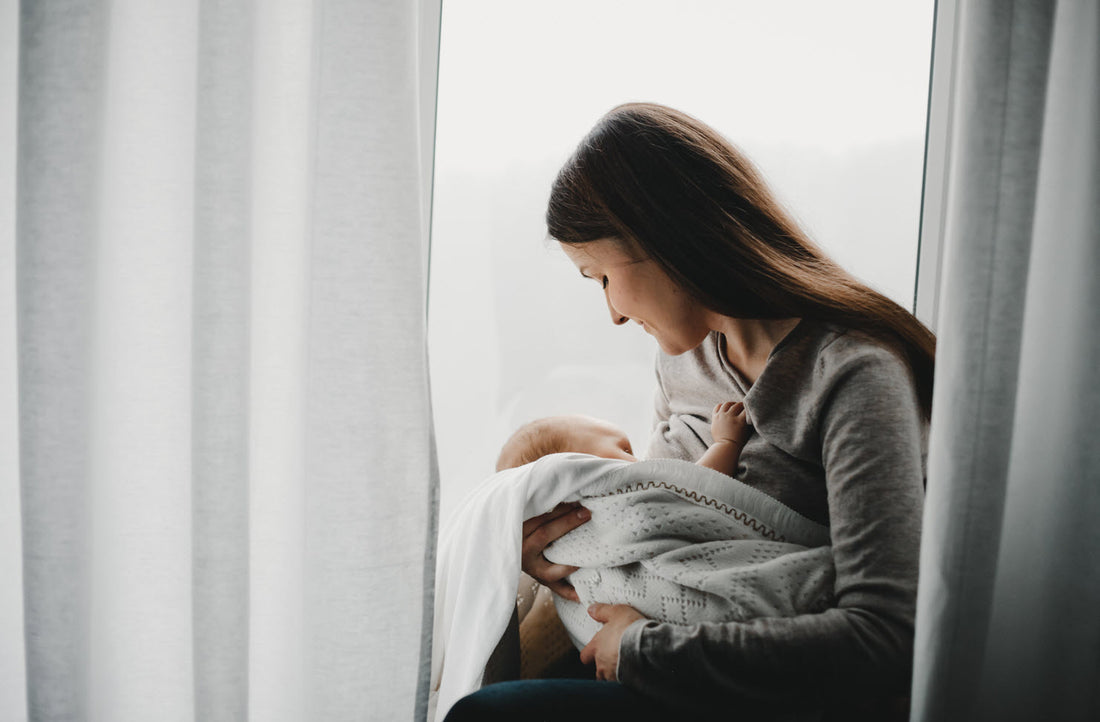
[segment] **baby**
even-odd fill
[[[551,588],[565,599],[579,603],[580,597],[568,578],[550,583],[548,589],[540,588],[533,578],[523,575],[520,582],[518,639],[516,645],[521,678],[568,676],[583,676],[585,672],[565,631],[549,592]],[[582,415],[545,417],[521,426],[503,446],[497,464],[497,472],[523,466],[550,454],[562,452],[578,452],[609,459],[637,462],[628,438],[624,432],[609,422]],[[723,402],[713,409],[711,430],[713,442],[696,464],[732,477],[736,471],[742,450],[751,433],[743,402]],[[524,536],[531,532],[528,527],[557,516],[561,509],[579,508],[581,502],[565,502],[548,514],[528,520],[524,527]],[[745,589],[752,591],[752,581],[743,584]]]
[[[612,459],[636,460],[626,434],[611,423],[583,415],[569,415],[543,418],[528,423],[518,429],[504,445],[497,463],[497,471],[522,466],[549,454],[561,452],[579,452]],[[714,442],[696,464],[731,476],[735,473],[742,449],[750,433],[743,402],[725,402],[717,405],[713,411],[711,431]]]

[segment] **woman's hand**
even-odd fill
[[[551,563],[543,555],[543,551],[550,543],[590,520],[591,513],[577,503],[561,503],[548,513],[529,519],[523,523],[522,532],[521,564],[523,571],[560,596],[579,603],[579,597],[575,589],[564,578],[575,571],[578,567]]]
[[[616,681],[620,642],[624,632],[634,621],[647,618],[631,606],[622,604],[614,605],[596,603],[589,606],[588,613],[592,618],[604,624],[602,628],[580,652],[580,662],[587,664],[596,662],[596,676],[598,680]]]

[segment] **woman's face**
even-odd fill
[[[630,320],[637,322],[656,339],[662,350],[671,355],[679,355],[697,347],[711,330],[706,310],[667,275],[655,261],[632,254],[624,244],[616,239],[609,238],[580,244],[559,244],[584,277],[592,279],[602,286],[613,324],[620,325]]]

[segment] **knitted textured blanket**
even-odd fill
[[[582,648],[601,626],[585,613],[590,602],[628,603],[651,619],[680,624],[737,621],[764,616],[788,616],[819,611],[830,605],[834,577],[827,528],[799,515],[772,498],[721,473],[683,461],[660,459],[632,463],[577,454],[553,454],[526,466],[494,474],[473,492],[441,534],[437,567],[432,681],[438,720],[457,699],[479,688],[485,665],[511,618],[520,568],[520,529],[523,520],[550,510],[561,501],[579,500],[593,512],[591,520],[545,549],[548,560],[582,567],[570,577],[581,599],[579,604],[555,597],[558,612],[575,645]]]
[[[834,578],[828,529],[800,516],[775,500],[720,473],[685,462],[664,460],[631,464],[624,471],[584,487],[579,494],[582,503],[593,513],[590,521],[548,547],[545,555],[549,561],[581,567],[569,579],[577,590],[580,604],[554,595],[557,612],[575,645],[581,649],[602,626],[586,613],[591,602],[631,605],[650,619],[677,624],[741,621],[761,617],[786,617],[822,611],[831,605]]]

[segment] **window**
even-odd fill
[[[689,112],[722,132],[753,159],[812,237],[850,271],[907,307],[913,308],[934,1],[930,0],[836,2],[728,0],[665,1],[561,0],[552,3],[464,0],[443,3],[429,308],[429,339],[444,518],[464,492],[493,470],[499,446],[519,423],[553,413],[578,412],[606,418],[625,428],[637,450],[644,450],[652,415],[654,342],[636,326],[612,327],[599,288],[583,279],[545,234],[544,209],[553,175],[601,114],[622,102],[647,99]]]

